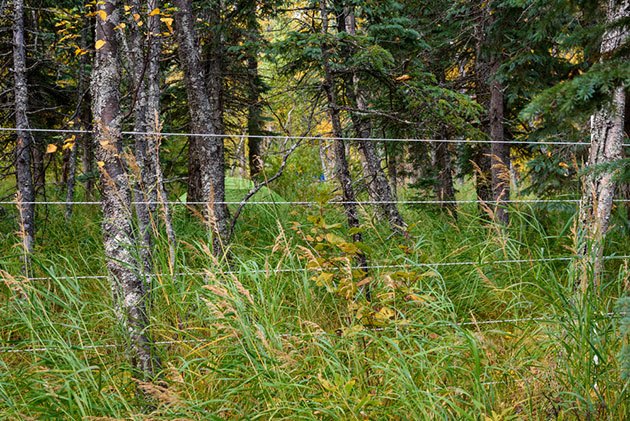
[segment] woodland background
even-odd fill
[[[176,419],[236,418],[463,419],[623,419],[629,413],[630,359],[629,271],[630,189],[628,167],[629,0],[372,1],[368,0],[271,1],[106,0],[95,2],[31,0],[3,0],[0,4],[0,246],[0,321],[0,416],[5,418]]]

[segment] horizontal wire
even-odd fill
[[[579,203],[581,199],[524,199],[522,200],[432,200],[409,200],[387,201],[376,201],[372,200],[362,201],[329,201],[325,202],[311,201],[225,201],[209,202],[193,201],[189,202],[175,201],[160,202],[150,201],[135,201],[129,202],[133,205],[143,204],[150,205],[188,206],[201,205],[207,205],[211,203],[226,205],[294,205],[298,206],[335,205],[344,205],[348,204],[363,205],[396,204],[406,205],[423,204],[531,204],[544,203],[542,204]],[[101,201],[77,201],[73,202],[69,201],[21,201],[20,204],[46,205],[102,205]],[[19,202],[15,201],[0,201],[0,205],[15,205]],[[616,199],[612,202],[619,203],[630,203],[630,199]]]
[[[562,257],[557,257],[534,259],[519,259],[497,260],[486,262],[471,261],[451,262],[406,263],[402,264],[383,265],[353,266],[342,268],[337,267],[325,268],[302,268],[280,269],[243,269],[250,274],[257,274],[298,273],[312,271],[368,270],[391,269],[419,268],[426,267],[430,268],[435,267],[463,266],[472,265],[489,265],[510,264],[551,262],[568,261],[580,258],[580,256],[564,256]],[[108,279],[110,275],[84,275],[82,276],[58,276],[34,277],[24,278],[30,281],[39,281],[55,279],[61,280],[66,279],[86,280],[91,279]],[[212,272],[178,272],[172,274],[168,273],[148,274],[140,275],[143,276],[155,277],[182,276],[205,276]],[[630,259],[630,255],[622,255],[620,256],[610,255],[602,257],[606,260],[619,260]],[[244,271],[222,271],[217,273],[219,275],[233,275],[242,274]]]
[[[447,327],[454,326],[458,327],[503,324],[518,324],[526,322],[535,322],[562,323],[564,320],[549,316],[540,316],[538,317],[498,319],[484,320],[479,321],[475,320],[462,322],[457,322],[439,321],[434,323],[409,326],[395,326],[395,330],[418,331],[423,328],[434,327]],[[55,349],[61,349],[63,346],[45,346],[43,347],[29,348],[21,349],[13,347],[8,347],[0,348],[0,354],[28,353],[41,352],[49,352]],[[151,345],[204,344],[213,342],[217,339],[210,339],[197,338],[193,339],[169,340],[153,341]],[[275,335],[283,338],[298,337],[312,337],[320,335],[333,336],[341,336],[338,331],[332,332],[328,332],[322,330],[314,332],[279,333]],[[118,348],[123,344],[96,344],[83,346],[68,345],[72,350],[81,351]],[[600,317],[611,318],[619,316],[625,316],[629,313],[624,312],[614,313],[610,312],[601,314]],[[367,330],[377,332],[385,332],[389,329],[383,328],[371,328],[367,327]]]
[[[458,143],[491,144],[550,145],[583,146],[590,146],[590,142],[548,141],[532,141],[514,140],[506,141],[455,139],[433,139],[411,138],[383,138],[361,137],[338,137],[304,136],[268,135],[192,133],[180,132],[123,131],[122,130],[121,135],[144,135],[148,136],[181,137],[220,138],[253,138],[281,140],[307,140],[330,141],[336,140],[349,141],[399,142],[406,143]],[[51,129],[35,128],[19,129],[12,127],[0,127],[0,132],[15,132],[19,131],[67,134],[85,134],[94,133],[93,131],[77,129]]]

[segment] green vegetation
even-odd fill
[[[410,265],[370,271],[371,303],[366,301],[356,272],[349,270],[354,245],[343,242],[343,213],[332,205],[305,207],[250,205],[241,217],[233,244],[231,268],[217,266],[198,219],[181,207],[175,208],[179,266],[169,272],[167,244],[157,243],[156,276],[152,278],[150,335],[164,364],[158,382],[144,383],[132,378],[123,335],[112,311],[107,279],[81,279],[81,275],[105,274],[97,207],[77,206],[72,222],[65,223],[61,206],[49,206],[39,232],[42,239],[34,255],[35,273],[47,279],[28,281],[15,275],[20,269],[19,247],[11,247],[17,227],[12,209],[4,207],[2,249],[15,251],[2,257],[3,294],[0,364],[0,418],[77,419],[92,417],[171,419],[229,418],[346,419],[519,419],[575,418],[622,419],[628,412],[628,377],[621,378],[621,319],[613,313],[615,301],[630,280],[627,264],[620,260],[607,260],[606,269],[610,282],[576,300],[571,262],[537,259],[572,255],[570,233],[575,209],[549,209],[524,204],[512,209],[513,220],[508,229],[492,224],[472,204],[461,207],[458,220],[426,206],[404,209],[405,218],[411,223],[409,239],[393,238],[383,225],[375,224],[365,227],[363,248],[373,265]],[[608,249],[619,255],[630,251],[622,228],[610,232]],[[412,267],[418,263],[470,262],[474,264]],[[285,200],[305,200],[296,193]],[[519,263],[492,263],[496,261],[525,260]],[[315,186],[325,192],[326,183]]]

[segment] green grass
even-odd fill
[[[342,212],[333,207],[250,206],[244,212],[231,247],[231,272],[217,264],[209,253],[208,242],[199,221],[181,206],[174,210],[179,264],[169,276],[167,245],[159,238],[155,260],[157,276],[153,279],[150,332],[163,363],[161,377],[151,384],[133,380],[131,365],[125,353],[125,336],[111,310],[109,286],[106,279],[78,279],[74,276],[104,274],[98,208],[77,207],[71,224],[63,221],[63,208],[51,207],[41,214],[33,273],[49,279],[29,282],[19,276],[21,265],[13,210],[7,208],[2,221],[0,336],[0,419],[79,419],[103,417],[127,419],[479,419],[624,419],[629,412],[628,377],[621,378],[621,318],[608,316],[628,285],[630,273],[622,260],[608,260],[605,284],[581,297],[574,294],[572,266],[567,262],[534,262],[492,265],[495,260],[533,259],[571,255],[571,210],[524,207],[513,209],[510,227],[503,230],[489,223],[473,205],[461,207],[457,222],[434,207],[405,208],[405,217],[411,223],[409,239],[395,237],[365,209],[364,249],[372,265],[475,261],[474,265],[379,269],[371,272],[371,303],[356,289],[357,275],[329,269],[332,281],[315,281],[319,272],[303,270],[314,255],[326,267],[347,265],[352,259],[335,243],[334,236],[345,238]],[[609,238],[607,253],[626,254],[630,251],[624,227],[617,227]],[[328,194],[325,186],[312,185],[304,194]],[[285,200],[302,200],[300,193],[282,189]],[[525,319],[520,322],[483,324],[495,319]],[[274,273],[274,269],[292,269],[296,272]]]

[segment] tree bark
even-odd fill
[[[392,230],[401,234],[405,232],[406,225],[397,207],[379,157],[375,142],[367,139],[371,138],[371,123],[368,117],[355,113],[350,114],[357,136],[362,139],[358,141],[359,149],[363,156],[364,162],[364,169],[368,182],[368,192],[372,201],[377,202],[377,214],[382,218],[387,220]],[[367,111],[367,102],[365,98],[365,92],[361,89],[359,76],[356,72],[352,72],[351,79],[351,87],[348,91],[347,95],[350,102],[354,103],[356,110]],[[344,29],[348,34],[355,35],[356,31],[356,23],[353,11],[348,8],[344,14]]]
[[[97,12],[102,12],[97,20],[95,42],[102,46],[96,50],[92,79],[92,107],[94,119],[95,150],[100,170],[100,181],[102,192],[103,230],[105,251],[117,315],[127,329],[130,336],[130,351],[135,368],[145,376],[153,376],[160,362],[152,353],[147,331],[149,323],[146,311],[146,290],[144,280],[137,274],[142,272],[141,265],[135,257],[133,251],[136,245],[132,228],[131,190],[123,155],[121,131],[120,89],[120,72],[117,41],[114,27],[119,23],[120,13],[116,0],[103,0],[96,5]]]
[[[88,58],[88,54],[82,54],[79,59],[79,71],[77,77],[77,108],[75,112],[74,127],[83,130],[88,130],[90,126],[91,115],[89,109],[91,105],[85,100],[86,94],[85,90],[89,83],[86,79],[87,72]],[[65,216],[66,220],[70,220],[72,216],[76,181],[76,168],[77,166],[79,143],[76,138],[82,137],[84,145],[91,141],[89,133],[78,133],[71,136],[68,162],[68,166],[66,186],[66,209]],[[81,30],[80,39],[80,47],[83,51],[88,49],[88,39],[87,32],[89,31],[87,18],[84,18],[84,26]]]
[[[437,178],[435,186],[435,193],[438,201],[455,202],[455,190],[453,182],[451,157],[449,149],[449,144],[445,142],[436,142],[434,146],[435,166],[437,173]],[[440,203],[441,208],[449,210],[456,219],[456,203]]]
[[[202,201],[208,203],[205,216],[213,234],[213,249],[216,256],[222,255],[229,234],[228,211],[225,203],[224,146],[223,137],[198,137],[193,136],[190,140],[189,175],[189,201],[193,201],[200,190]],[[178,9],[175,14],[176,34],[179,47],[180,62],[184,70],[191,122],[191,132],[221,135],[223,127],[219,126],[221,118],[217,103],[221,98],[213,88],[212,93],[206,86],[206,74],[200,60],[199,45],[194,27],[194,20],[190,2],[183,0],[175,0],[174,4]],[[212,77],[218,78],[219,74]]]
[[[255,179],[263,170],[263,161],[261,147],[262,139],[259,137],[263,134],[262,107],[260,95],[262,86],[258,68],[258,48],[257,46],[260,41],[260,30],[257,19],[256,8],[257,2],[252,2],[253,8],[249,13],[247,21],[249,36],[249,40],[252,46],[247,57],[247,69],[249,85],[248,94],[248,115],[247,119],[248,137],[247,142],[248,150],[249,174],[251,179]]]
[[[322,47],[322,54],[324,73],[324,82],[323,87],[328,100],[327,106],[332,126],[334,139],[333,144],[335,159],[335,173],[341,186],[343,204],[349,228],[354,229],[360,228],[360,221],[356,203],[356,198],[352,184],[352,179],[347,161],[345,143],[342,139],[343,134],[337,101],[337,96],[336,87],[329,60],[329,55],[327,51],[328,46],[325,43]],[[326,4],[326,0],[321,0],[320,5],[322,21],[322,33],[326,36],[328,28],[328,12]],[[358,266],[367,272],[367,262],[366,257],[360,250],[356,256]],[[360,243],[362,240],[362,234],[356,229],[352,237],[355,243]]]
[[[578,253],[583,256],[580,272],[580,281],[583,291],[591,284],[599,285],[603,267],[603,256],[604,242],[609,226],[616,184],[615,178],[617,170],[589,172],[584,179],[579,221],[577,244]],[[615,162],[622,158],[622,149],[624,134],[624,126],[626,95],[624,86],[619,86],[613,89],[611,102],[604,105],[591,116],[591,143],[588,162],[588,167]],[[602,57],[609,55],[625,43],[629,33],[627,27],[614,26],[604,33],[600,49]],[[630,0],[608,0],[606,22],[611,25],[630,16]]]
[[[385,148],[386,152],[386,159],[390,189],[393,199],[397,201],[397,191],[399,179],[398,178],[398,170],[397,149],[397,145],[390,145],[389,154],[387,154],[388,148]]]
[[[492,138],[491,128],[493,122],[492,115],[492,90],[490,84],[494,74],[492,59],[493,53],[486,51],[488,44],[487,39],[488,31],[494,20],[490,2],[479,4],[481,21],[475,28],[476,46],[475,79],[477,100],[488,111],[485,119],[482,123],[483,130]],[[493,150],[492,145],[479,145],[474,154],[472,161],[475,172],[477,197],[480,202],[479,207],[483,214],[488,208],[488,203],[492,202],[494,198],[493,186],[492,157]],[[498,129],[495,135],[499,134]]]
[[[31,167],[32,162],[31,155],[34,142],[31,132],[28,131],[29,125],[27,114],[28,104],[28,89],[27,85],[24,16],[24,0],[14,0],[13,45],[14,91],[15,115],[17,132],[16,161],[16,179],[18,191],[18,203],[22,238],[25,255],[25,269],[28,274],[30,257],[33,251],[35,234],[35,213],[33,177]]]
[[[491,169],[492,191],[494,206],[494,215],[495,221],[505,225],[509,224],[509,217],[506,205],[505,200],[509,200],[510,186],[510,149],[509,144],[504,142],[505,138],[504,129],[504,103],[503,86],[496,78],[499,66],[499,62],[495,59],[491,66],[493,70],[492,80],[489,82],[490,92],[489,119],[489,126],[490,138],[493,143],[491,145]]]
[[[133,184],[133,194],[141,244],[140,254],[147,274],[152,271],[153,228],[151,211],[157,199],[152,163],[148,155],[148,144],[150,136],[144,133],[151,131],[151,126],[147,124],[149,120],[148,95],[148,72],[152,59],[160,59],[152,53],[153,43],[149,41],[146,46],[148,50],[145,55],[142,27],[137,24],[134,18],[130,16],[129,20],[130,32],[129,49],[128,54],[133,92],[132,96],[134,120],[135,142],[134,152],[137,169]],[[149,15],[143,12],[140,0],[134,0],[130,1],[131,9],[131,15]],[[151,27],[147,36],[151,38]],[[148,11],[154,10],[148,7]],[[158,77],[155,73],[152,77]],[[153,109],[152,113],[158,111]]]
[[[148,186],[149,192],[148,196],[153,203],[149,205],[150,213],[154,216],[159,203],[169,246],[169,263],[171,271],[174,270],[176,255],[176,238],[171,215],[171,211],[165,186],[160,158],[161,135],[156,134],[147,136],[146,142],[147,150],[145,155],[146,159],[142,176],[144,185]],[[160,32],[160,15],[154,14],[148,17],[148,67],[146,76],[147,90],[147,104],[145,116],[145,127],[147,132],[157,133],[160,128],[160,69],[161,41],[159,36]],[[149,12],[159,8],[161,0],[147,0],[147,8]]]

